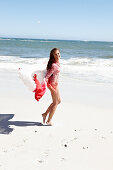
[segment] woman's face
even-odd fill
[[[55,60],[56,62],[59,61],[60,57],[60,51],[59,50],[55,50],[53,55],[54,55]]]

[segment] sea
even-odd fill
[[[113,85],[113,42],[90,41],[84,40],[85,41],[77,40],[63,40],[43,39],[39,39],[17,38],[5,38],[1,37],[0,40],[0,71],[4,70],[9,71],[16,71],[21,67],[29,67],[34,66],[38,68],[39,69],[46,68],[46,67],[51,49],[55,48],[55,47],[60,49],[61,57],[60,61],[61,65],[61,76],[63,80],[63,77],[67,78],[71,81],[72,80],[81,80],[91,82],[108,84]]]

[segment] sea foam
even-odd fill
[[[61,76],[76,79],[87,81],[91,81],[101,83],[108,83],[112,84],[113,82],[113,58],[105,59],[93,58],[83,57],[85,58],[75,57],[77,58],[64,59],[60,59],[61,67]],[[0,56],[0,69],[10,71],[18,71],[18,68],[25,68],[29,69],[42,70],[46,69],[47,64],[48,62],[48,58],[23,58],[12,56]]]

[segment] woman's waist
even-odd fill
[[[53,81],[49,80],[48,83],[54,86],[58,85],[58,81]]]
[[[58,83],[58,79],[60,78],[56,77],[50,77],[48,80],[48,82],[54,84]]]

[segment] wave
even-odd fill
[[[7,38],[0,38],[0,40],[12,40],[9,38],[5,39]]]
[[[59,42],[57,41],[39,41],[42,42]]]
[[[36,40],[18,40],[20,41],[27,42],[32,42]]]
[[[71,67],[72,66],[113,66],[113,56],[107,56],[104,58],[95,58],[83,57],[85,58],[79,57],[67,59],[62,59],[61,57],[60,61],[62,65],[66,65],[67,67],[67,65]],[[29,64],[27,65],[32,64],[34,64],[41,63],[39,64],[46,63],[48,62],[48,58],[32,58],[34,57],[30,58],[21,58],[18,56],[0,56],[0,63],[18,63],[22,64],[20,63]],[[105,59],[108,58],[108,60]]]
[[[102,56],[98,58],[108,59],[113,58],[113,55],[108,55],[110,56]]]
[[[109,66],[113,67],[113,58],[109,58],[108,60],[100,58],[81,58],[77,57],[79,58],[74,58],[66,59],[68,60],[62,59],[61,62],[64,66],[65,65],[76,66],[74,67],[79,66],[90,66],[88,67],[97,66],[95,67],[104,66],[108,67],[106,66],[111,67]]]
[[[61,59],[60,58],[61,68],[61,76],[67,77],[70,78],[82,80],[95,82],[104,83],[108,83],[113,84],[113,59],[111,58],[110,57],[107,61],[106,59],[92,58],[84,57],[86,58],[81,58],[77,57],[79,58]],[[0,69],[2,70],[13,71],[17,71],[19,67],[20,68],[29,68],[33,69],[35,68],[38,70],[42,70],[46,68],[48,62],[48,58],[23,58],[12,56],[0,56]]]
[[[48,59],[49,58],[37,58],[39,59],[35,58],[22,58],[15,56],[0,56],[0,69],[11,70],[18,70],[18,68],[23,67],[27,67],[34,66],[35,68],[35,64],[38,68],[42,69],[41,68],[45,66],[46,67],[45,65],[47,65]]]
[[[75,57],[77,58],[72,58],[65,60],[66,59],[61,59],[61,63],[63,64],[72,65],[86,65],[91,62],[91,59],[87,58],[79,58]]]

